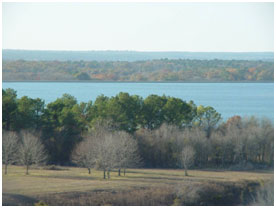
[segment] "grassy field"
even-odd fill
[[[46,170],[42,168],[33,167],[30,171],[30,175],[25,175],[25,168],[20,166],[9,166],[7,176],[2,171],[2,177],[3,205],[30,205],[40,201],[50,205],[78,205],[111,205],[118,205],[119,201],[113,203],[112,198],[116,196],[116,201],[121,197],[124,205],[136,203],[141,203],[141,197],[145,197],[152,196],[152,201],[154,197],[168,201],[169,206],[175,200],[176,194],[171,195],[182,185],[196,186],[204,184],[234,184],[238,185],[245,184],[252,182],[262,183],[273,178],[273,171],[246,172],[224,171],[214,171],[192,170],[188,172],[189,176],[184,177],[184,170],[146,169],[131,169],[127,170],[126,176],[118,176],[117,171],[111,172],[111,178],[103,180],[103,171],[92,170],[91,175],[89,175],[87,169],[70,167],[60,167],[59,170]],[[156,205],[154,201],[149,205]],[[154,193],[156,196],[150,195]],[[160,202],[160,204],[167,202]]]

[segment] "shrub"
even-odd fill
[[[51,166],[44,166],[43,169],[46,170],[67,170],[67,169],[59,167],[54,165],[49,165]]]
[[[42,201],[40,201],[34,204],[36,206],[49,206],[47,204]]]
[[[270,181],[269,181],[261,185],[261,187],[257,190],[256,197],[254,197],[253,202],[250,204],[253,206],[273,206],[274,204],[274,180]]]

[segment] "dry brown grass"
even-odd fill
[[[127,170],[126,176],[119,176],[115,170],[111,174],[111,179],[104,180],[102,171],[93,170],[91,175],[88,174],[87,169],[70,167],[62,167],[57,170],[49,170],[41,168],[35,168],[30,170],[30,175],[25,175],[25,171],[24,167],[18,166],[10,166],[7,175],[2,174],[2,189],[4,194],[10,194],[34,198],[35,199],[43,199],[51,203],[63,201],[64,206],[66,201],[70,201],[66,205],[86,205],[111,203],[114,205],[119,203],[123,204],[142,205],[146,199],[148,203],[158,205],[158,200],[165,205],[166,201],[170,203],[176,186],[181,183],[200,184],[215,182],[218,183],[230,182],[235,183],[242,183],[249,181],[261,182],[269,179],[274,176],[272,171],[256,172],[220,171],[213,171],[191,170],[188,177],[184,176],[184,170],[145,169],[135,169]],[[150,201],[152,198],[152,203]]]
[[[127,206],[154,206],[152,205],[159,206],[166,205],[168,206],[172,204],[174,199],[175,198],[171,188],[137,188],[139,189],[134,189],[127,191],[118,190],[114,191],[109,190],[103,191],[95,191],[82,193],[82,192],[69,193],[53,194],[46,195],[38,197],[41,202],[42,201],[48,205],[52,205],[63,206],[65,205],[70,206],[99,206],[104,205]]]

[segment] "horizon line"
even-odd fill
[[[114,49],[102,50],[73,50],[47,49],[18,49],[2,48],[2,52],[4,50],[8,50],[27,51],[48,51],[67,52],[140,52],[145,53],[149,52],[150,53],[155,52],[159,53],[166,52],[183,53],[183,52],[188,53],[274,53],[274,51],[198,51],[172,50],[148,50],[150,51],[144,50],[118,50]]]

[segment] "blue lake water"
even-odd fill
[[[151,94],[166,95],[180,98],[187,101],[193,100],[196,105],[212,106],[220,113],[225,120],[230,117],[235,115],[246,116],[266,117],[274,121],[274,83],[100,83],[78,82],[3,82],[2,85],[3,89],[10,88],[15,89],[19,98],[26,95],[32,98],[41,98],[47,103],[51,102],[66,93],[70,94],[77,98],[78,102],[82,101],[86,102],[90,100],[95,101],[96,97],[102,94],[110,97],[122,92],[127,92],[132,95],[136,94],[141,96],[144,98]]]

